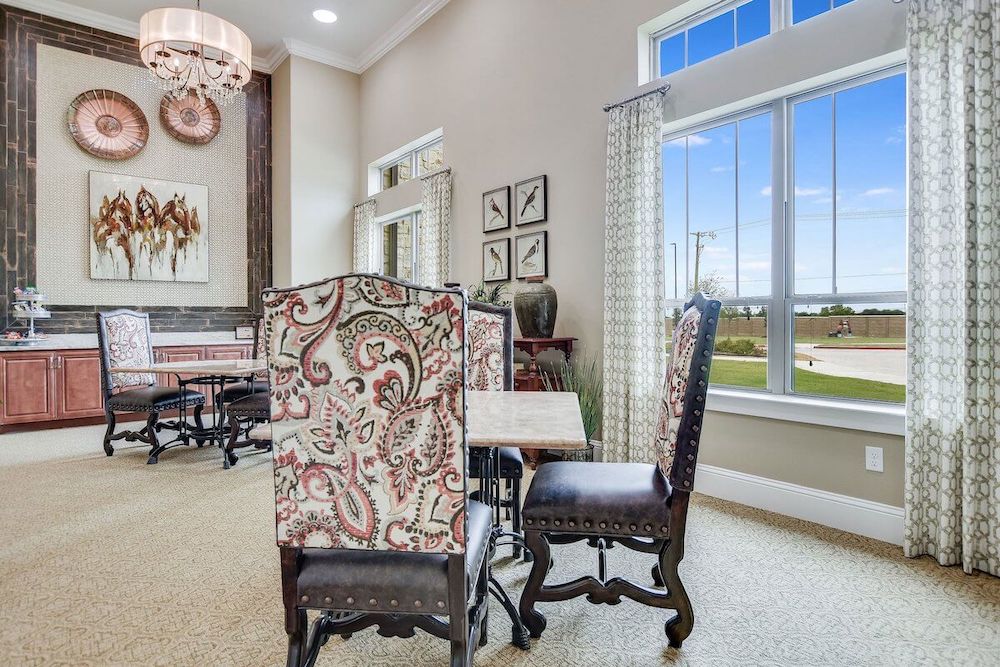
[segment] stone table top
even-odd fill
[[[253,359],[237,359],[235,360],[198,360],[154,363],[147,366],[125,367],[118,367],[111,369],[111,373],[159,373],[189,376],[230,376],[241,377],[268,370],[266,361]]]
[[[510,446],[537,449],[573,450],[585,448],[587,444],[577,394],[568,392],[516,392],[468,391],[467,397],[468,442],[470,447]],[[263,424],[252,429],[248,437],[255,440],[269,440],[271,436],[270,424]]]

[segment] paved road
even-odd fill
[[[796,344],[796,351],[817,359],[810,365],[810,361],[796,360],[796,366],[819,373],[899,384],[906,384],[906,351],[893,349],[872,350],[868,349],[818,348],[809,344]]]

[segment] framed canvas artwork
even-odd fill
[[[544,277],[548,276],[547,257],[547,231],[542,231],[529,234],[520,235],[515,238],[515,246],[516,278],[521,279],[535,277]]]
[[[159,281],[207,283],[209,278],[208,207],[208,186],[91,171],[89,190],[89,222],[91,279]]]
[[[515,206],[517,217],[516,225],[520,226],[545,221],[547,217],[547,177],[544,175],[522,181],[515,184]]]
[[[506,186],[490,191],[483,194],[483,231],[488,232],[506,229],[510,228],[510,186]]]
[[[483,243],[483,282],[505,281],[510,279],[510,269],[509,264],[510,256],[510,239],[505,238]]]

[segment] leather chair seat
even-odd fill
[[[504,479],[519,479],[523,477],[524,462],[520,449],[515,447],[501,447],[498,451],[498,456],[500,468],[500,477]],[[472,448],[469,463],[469,477],[478,478],[481,474],[480,470],[482,454],[486,451],[479,448]]]
[[[655,465],[630,463],[551,462],[540,466],[534,476],[524,502],[522,513],[525,529],[554,533],[596,534],[662,538],[668,535],[670,510],[670,485]]]
[[[227,406],[227,412],[229,416],[236,418],[270,418],[270,400],[268,390],[264,391],[251,394],[235,400]]]
[[[184,403],[188,406],[205,405],[206,398],[204,394],[188,389],[183,390],[173,387],[151,386],[126,390],[113,395],[107,400],[108,408],[116,412],[161,412],[178,408]]]
[[[304,549],[298,581],[298,598],[300,606],[391,613],[406,612],[428,614],[447,614],[448,608],[447,555],[443,554],[382,551],[378,552],[356,549],[308,549]],[[468,514],[466,563],[470,595],[475,595],[477,578],[488,548],[492,523],[492,513],[489,507],[471,500],[467,508]]]
[[[247,396],[262,393],[266,395],[269,389],[269,383],[265,380],[255,380],[249,383],[245,381],[241,381],[228,384],[219,392],[216,395],[217,401],[227,403],[235,401]]]

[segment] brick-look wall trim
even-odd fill
[[[0,257],[4,261],[0,278],[0,306],[9,327],[9,305],[14,287],[36,284],[36,46],[43,44],[142,67],[137,40],[0,4],[0,134],[4,139],[2,159],[4,181],[0,190]],[[248,308],[195,307],[133,307],[151,313],[151,326],[157,331],[231,330],[235,325],[250,322],[260,310],[260,291],[271,282],[271,76],[256,72],[245,87],[247,119],[247,242]],[[54,317],[44,323],[43,330],[50,333],[95,332],[95,311],[123,306],[50,306]]]

